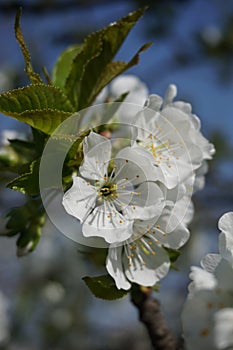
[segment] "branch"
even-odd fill
[[[151,288],[145,288],[134,284],[131,293],[131,299],[132,303],[136,306],[139,312],[139,319],[146,327],[154,349],[159,350],[181,350],[181,346],[172,332],[169,328],[160,310],[160,302],[156,299],[152,297],[152,292]]]

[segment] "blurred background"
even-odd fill
[[[142,55],[140,64],[128,72],[137,75],[147,85],[150,92],[164,95],[168,84],[175,83],[178,87],[178,98],[192,103],[194,112],[201,118],[203,134],[214,143],[216,148],[216,155],[210,165],[204,190],[195,194],[194,201],[196,213],[191,226],[191,239],[183,249],[183,253],[176,264],[178,271],[171,271],[161,284],[160,293],[155,295],[161,300],[164,311],[170,325],[178,335],[181,331],[179,317],[187,291],[189,266],[197,263],[208,252],[216,252],[218,234],[217,221],[224,212],[233,210],[233,70],[233,0],[203,0],[130,0],[126,1],[90,0],[24,0],[20,1],[0,0],[0,90],[3,91],[28,84],[22,55],[14,36],[14,18],[19,5],[23,6],[22,28],[31,53],[35,70],[41,72],[44,65],[50,73],[58,56],[68,45],[81,42],[87,34],[104,26],[137,8],[149,4],[149,9],[130,34],[118,55],[119,59],[128,60],[144,42],[153,41],[154,45]],[[118,301],[109,302],[95,299],[81,280],[82,276],[102,274],[103,270],[90,256],[90,262],[76,244],[62,235],[48,222],[45,227],[43,236],[35,252],[25,258],[16,258],[15,239],[3,237],[0,240],[0,350],[116,350],[120,349],[151,350],[145,329],[137,320],[137,312],[127,297]],[[1,234],[4,233],[4,217],[9,209],[23,202],[24,196],[4,188],[5,178],[1,176],[0,219]],[[22,133],[29,132],[26,126],[12,119],[0,115],[0,130],[17,130]]]

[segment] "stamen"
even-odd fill
[[[151,248],[152,242],[150,242],[150,245],[142,236],[141,241],[143,245],[144,245],[144,247],[143,251],[148,255],[151,253],[153,255],[155,255],[156,254],[154,250]]]

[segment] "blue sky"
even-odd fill
[[[197,0],[183,5],[182,9],[179,13],[172,35],[167,39],[156,38],[152,36],[145,38],[144,31],[150,11],[144,17],[132,31],[119,53],[117,58],[126,59],[131,58],[138,48],[146,41],[153,41],[154,45],[146,52],[142,54],[140,64],[135,68],[131,69],[131,73],[139,75],[149,86],[151,93],[164,94],[168,84],[175,83],[178,87],[178,97],[192,102],[195,112],[201,119],[204,132],[208,135],[214,130],[221,130],[233,144],[232,133],[233,126],[232,109],[233,81],[226,85],[220,84],[218,78],[215,67],[207,61],[201,62],[192,67],[175,70],[170,70],[170,62],[175,45],[189,42],[193,30],[210,26],[218,26],[221,18],[231,5],[228,1],[221,14],[216,11],[210,0]],[[43,16],[34,15],[29,17],[24,12],[21,20],[27,43],[34,53],[33,57],[40,60],[41,66],[46,65],[50,71],[63,47],[60,43],[53,43],[54,34],[58,40],[60,35],[70,28],[77,27],[86,29],[90,23],[92,28],[100,28],[132,10],[132,4],[122,1],[114,4],[88,7],[84,7],[78,11],[66,11],[61,14],[54,13]],[[14,13],[4,14],[0,12],[0,45],[2,49],[0,55],[0,70],[10,70],[12,66],[15,69],[19,67],[23,70],[23,59],[14,36]],[[1,120],[1,127],[14,127],[14,122],[5,118]]]

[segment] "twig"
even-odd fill
[[[154,349],[159,350],[181,350],[181,345],[176,338],[172,332],[169,328],[165,320],[163,315],[160,310],[160,302],[156,299],[152,297],[152,292],[151,288],[147,288],[136,285],[134,285],[131,292],[131,299],[132,303],[136,306],[139,312],[139,319],[146,327]]]

